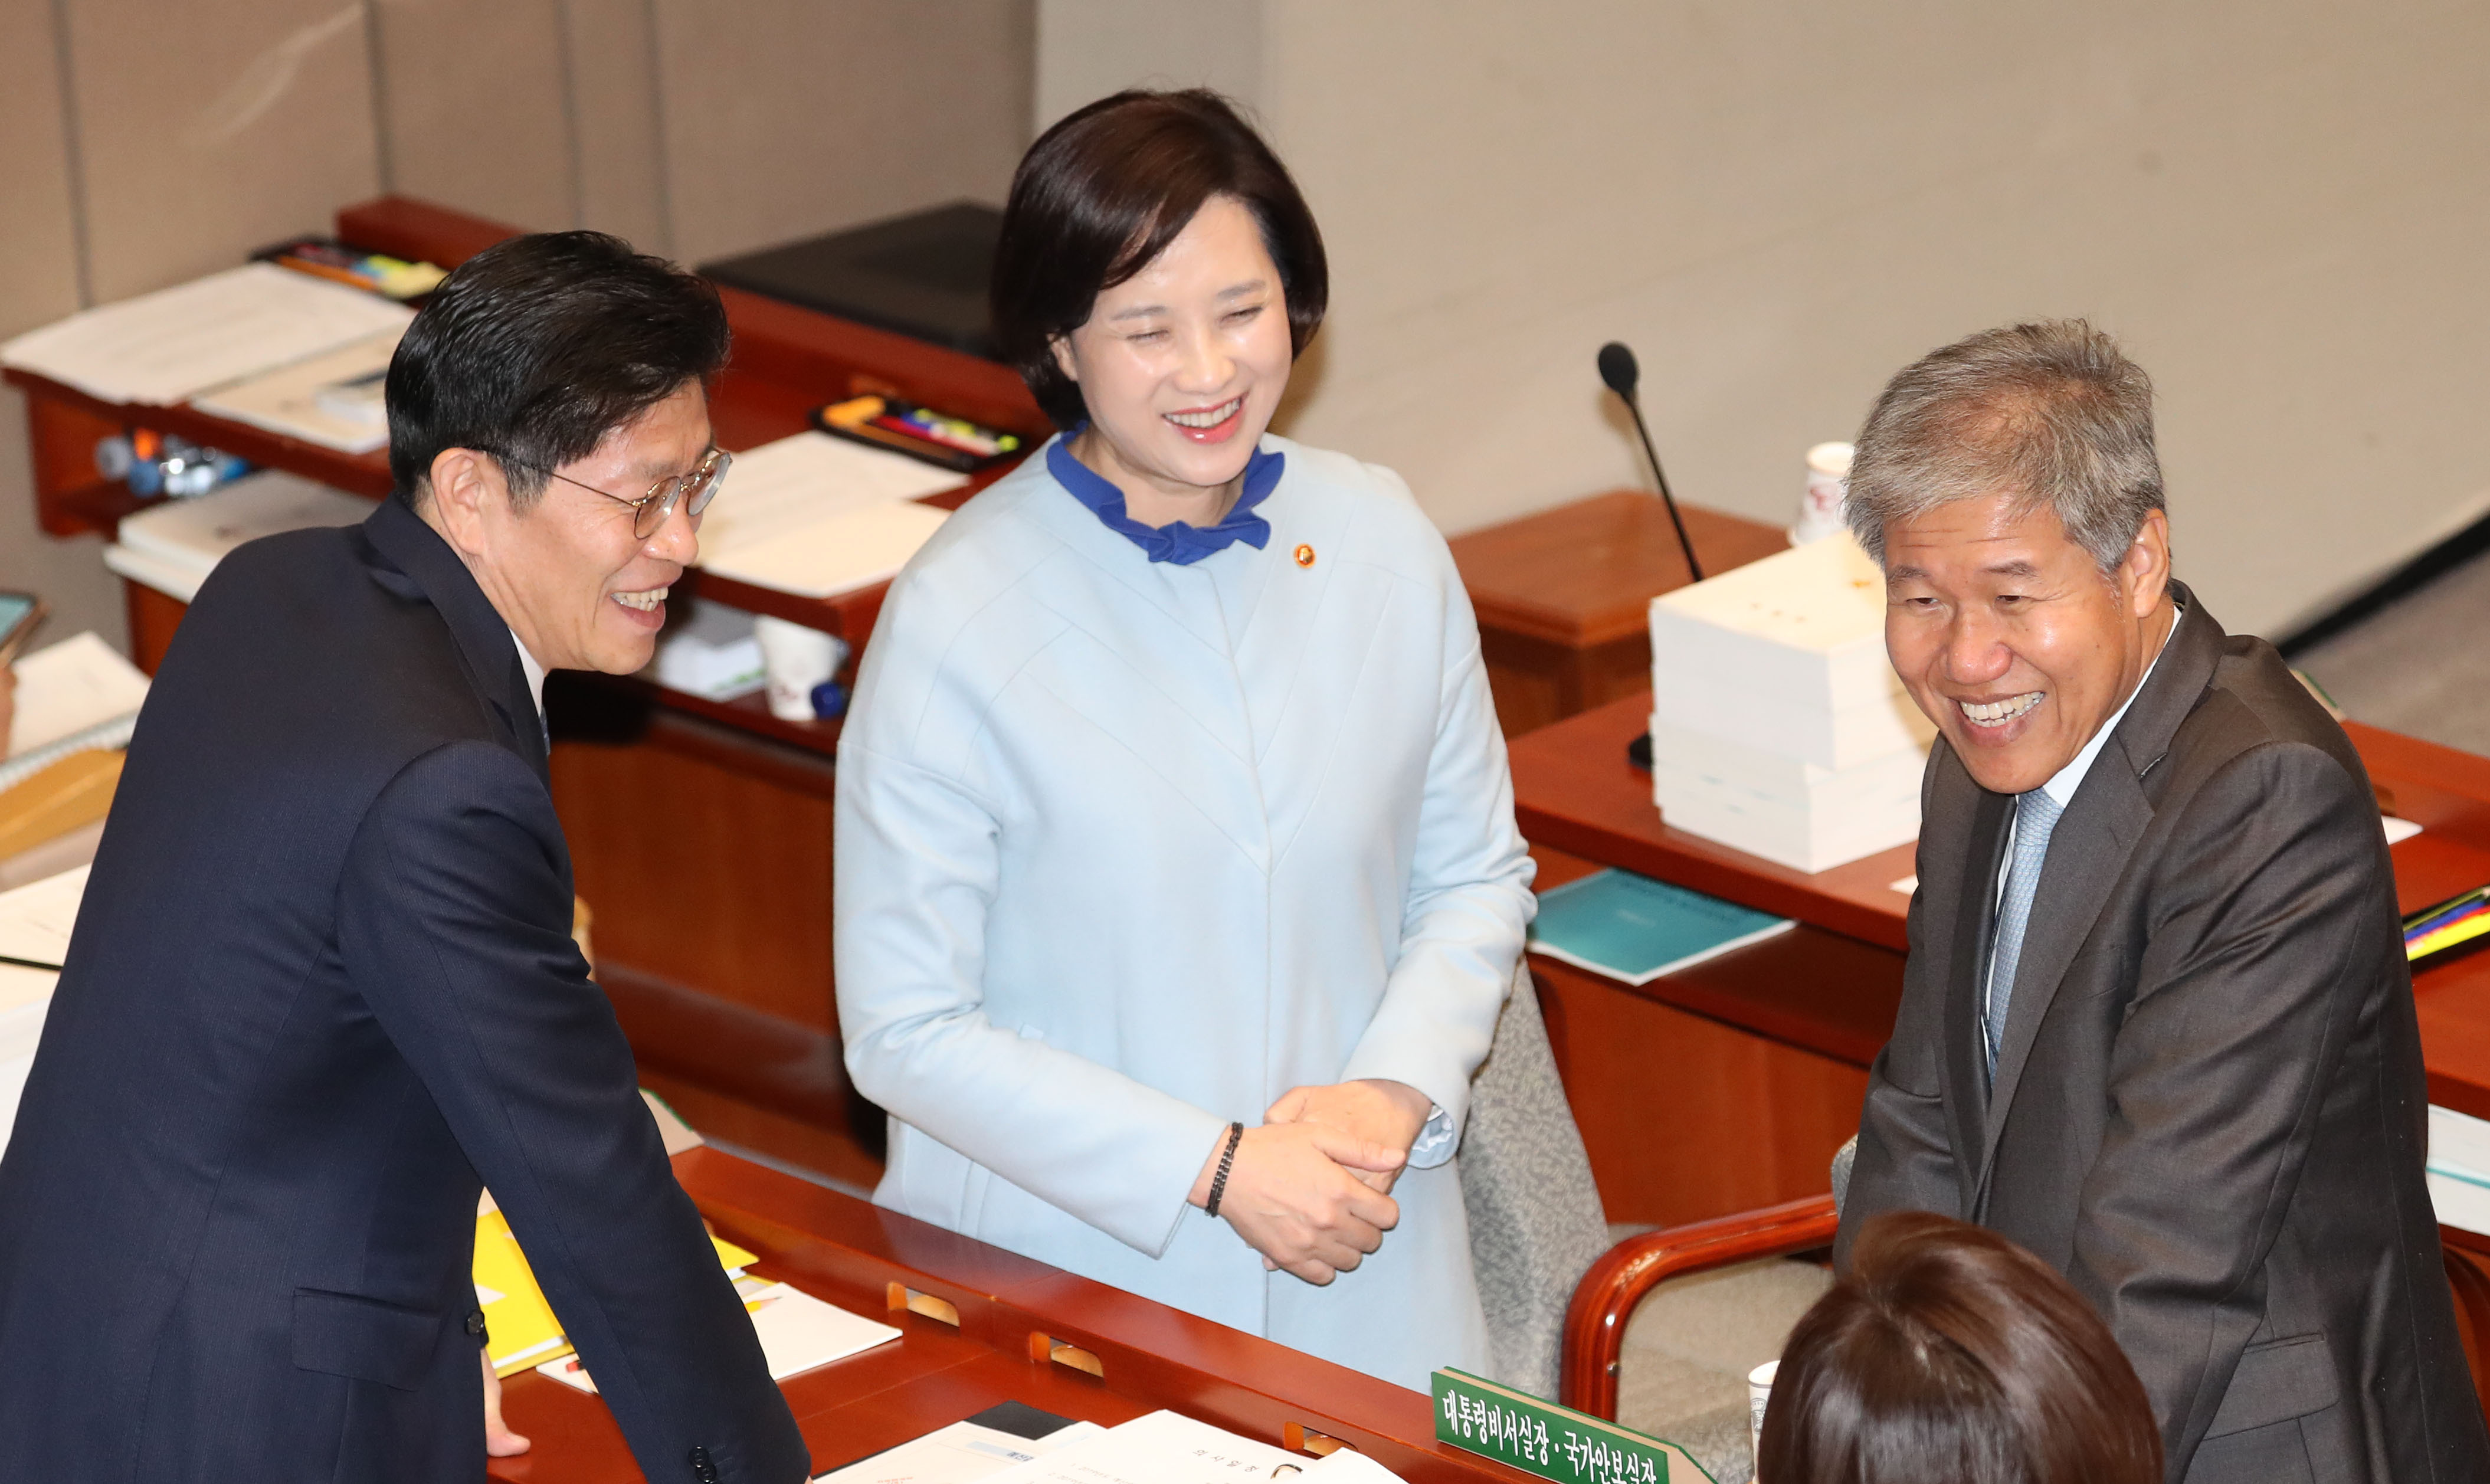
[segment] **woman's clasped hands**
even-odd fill
[[[1399,1207],[1389,1193],[1433,1106],[1427,1095],[1400,1082],[1371,1080],[1291,1090],[1266,1110],[1264,1124],[1245,1130],[1235,1149],[1217,1211],[1273,1267],[1318,1286],[1359,1266],[1398,1222]],[[1227,1142],[1225,1134],[1209,1154],[1190,1195],[1192,1205],[1205,1208]]]

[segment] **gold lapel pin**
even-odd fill
[[[1314,566],[1317,558],[1315,550],[1311,545],[1301,543],[1294,548],[1293,559],[1300,567],[1310,567]]]

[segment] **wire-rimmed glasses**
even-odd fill
[[[656,480],[643,496],[633,500],[550,470],[543,471],[550,477],[594,492],[633,509],[635,538],[645,540],[654,536],[679,504],[696,524],[716,493],[733,462],[733,454],[711,446],[691,471]]]

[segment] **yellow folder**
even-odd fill
[[[572,1352],[504,1214],[497,1209],[478,1215],[473,1276],[489,1335],[488,1349],[497,1374],[505,1378]],[[712,1236],[711,1240],[723,1267],[733,1276],[757,1260],[754,1254]]]

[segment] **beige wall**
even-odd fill
[[[2490,382],[2490,14],[2471,5],[2213,2],[2195,6],[1654,5],[1638,0],[1564,0],[1525,7],[1473,0],[1259,0],[1237,25],[1256,104],[1315,203],[1333,254],[1334,305],[1316,385],[1294,407],[1289,432],[1400,467],[1442,526],[1460,531],[1638,478],[1638,456],[1592,369],[1599,343],[1623,337],[1641,354],[1647,409],[1680,495],[1766,518],[1789,517],[1807,445],[1850,434],[1884,376],[1925,348],[2012,317],[2082,313],[2121,335],[2157,378],[2181,570],[2232,627],[2274,630],[2490,506],[2490,480],[2472,435]],[[1145,0],[1041,0],[1038,99],[1058,110],[1123,81],[1202,69],[1199,49],[1155,53],[1146,16],[1118,29],[1100,14]],[[1070,13],[1093,44],[1076,65],[1045,44]]]
[[[286,235],[327,230],[338,206],[392,189],[537,229],[592,225],[694,261],[968,196],[999,202],[1033,116],[1033,0],[0,0],[0,54],[14,63],[0,114],[0,339],[78,308],[198,276]],[[46,639],[89,627],[124,639],[118,584],[101,569],[98,540],[52,541],[35,534],[21,401],[0,393],[0,585],[43,592],[57,611]]]

